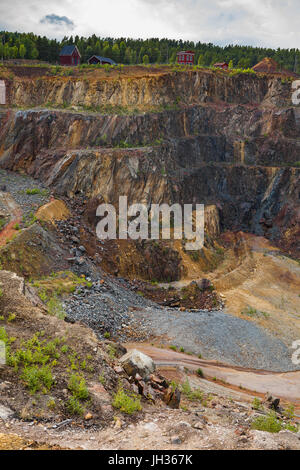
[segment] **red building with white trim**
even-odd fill
[[[219,62],[221,63],[216,63],[212,66],[216,68],[220,68],[224,70],[228,70],[229,65],[227,64],[229,63],[223,62]]]
[[[80,65],[80,61],[81,57],[80,53],[76,45],[68,45],[64,46],[59,55],[60,63],[60,65],[64,65],[73,66]]]
[[[195,52],[190,50],[188,51],[182,51],[177,53],[177,62],[178,64],[187,65],[192,65],[194,64],[194,60]]]

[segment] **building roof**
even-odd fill
[[[112,65],[116,65],[116,62],[109,58],[104,57],[96,55],[91,56],[88,60],[88,62],[94,57],[96,57],[99,61],[103,62],[104,61],[110,63]]]
[[[179,54],[195,54],[195,52],[190,50],[186,51],[177,52],[177,56]]]
[[[214,67],[219,66],[224,66],[224,65],[228,66],[228,63],[226,62],[218,62],[213,65]]]
[[[62,49],[59,55],[60,56],[71,56],[76,49],[78,53],[81,58],[81,55],[76,45],[65,45]]]

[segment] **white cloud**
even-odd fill
[[[49,1],[37,0],[12,0],[5,5],[0,3],[0,28],[29,32],[60,38],[67,34],[88,36],[92,34],[116,37],[163,37],[223,44],[237,43],[272,47],[298,47],[300,43],[300,9],[299,0],[163,0],[88,0],[84,2],[77,0],[52,0],[49,7]],[[51,21],[41,22],[48,15],[65,17],[73,23],[63,21],[59,24]]]

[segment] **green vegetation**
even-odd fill
[[[245,68],[247,69],[241,68],[235,68],[237,69],[232,69],[229,75],[232,76],[238,75],[241,74],[249,74],[256,75],[256,72],[250,68]]]
[[[110,344],[108,346],[108,354],[110,358],[111,359],[113,360],[116,356],[116,347],[114,345]]]
[[[53,296],[47,303],[48,313],[53,316],[55,316],[60,319],[62,320],[65,318],[66,314],[63,308],[62,303],[56,298],[58,297]]]
[[[42,389],[50,390],[54,382],[54,380],[50,366],[43,366],[39,367],[35,365],[31,366],[26,366],[23,371],[21,375],[21,379],[25,382],[26,385],[33,394]]]
[[[37,280],[31,281],[32,285],[37,289],[37,292],[40,298],[43,302],[47,303],[48,308],[52,311],[52,314],[56,315],[57,312],[62,313],[58,302],[58,298],[65,294],[73,293],[78,287],[82,286],[91,287],[91,283],[86,280],[85,277],[80,277],[70,271],[59,271],[48,276]]]
[[[181,389],[182,394],[186,396],[189,400],[195,401],[199,400],[202,401],[203,397],[203,393],[200,389],[192,390],[189,382],[187,378],[186,380],[187,381],[183,384],[179,386],[180,391]]]
[[[185,382],[183,384],[179,384],[172,380],[171,384],[170,384],[174,391],[177,387],[183,395],[189,400],[194,401],[200,401],[202,402],[204,398],[204,394],[203,393],[200,389],[196,389],[192,390],[189,382],[188,377]]]
[[[9,347],[7,353],[8,354],[7,361],[8,365],[14,367],[16,371],[21,367],[28,367],[32,365],[42,365],[51,364],[51,366],[54,366],[53,362],[51,363],[52,360],[57,360],[60,356],[58,350],[58,346],[63,340],[58,338],[48,341],[39,339],[41,333],[36,333],[32,338],[26,341],[21,341],[21,347],[13,353],[11,352]]]
[[[125,392],[123,388],[120,384],[119,387],[116,394],[115,393],[114,399],[112,405],[114,408],[118,409],[122,412],[130,415],[136,412],[141,410],[142,408],[140,401],[140,397],[132,393],[126,392]]]
[[[285,422],[277,416],[275,411],[271,411],[265,416],[259,416],[253,420],[251,425],[252,429],[273,433],[277,433],[283,429],[286,429],[293,432],[297,432],[300,426],[292,424],[291,421]]]
[[[37,195],[48,196],[49,192],[49,191],[45,189],[43,190],[42,190],[38,188],[34,188],[30,189],[27,189],[26,192],[27,195]]]
[[[262,405],[260,400],[259,399],[255,397],[253,400],[252,404],[252,408],[255,410],[259,410],[262,409]]]
[[[0,217],[0,231],[3,229],[6,224],[6,219],[4,217]]]
[[[266,431],[272,433],[277,433],[282,429],[282,425],[280,421],[277,417],[275,412],[271,412],[266,416],[260,416],[255,419],[252,423],[251,425],[252,429],[254,429],[262,431]]]
[[[81,375],[77,374],[72,374],[70,377],[68,385],[68,389],[72,392],[73,397],[74,397],[80,400],[87,400],[89,397],[89,393],[87,389],[85,380]]]
[[[200,369],[196,369],[198,370],[196,371],[199,377],[203,378],[204,376],[204,374],[201,368],[198,368]]]
[[[37,393],[48,394],[52,389],[57,390],[62,387],[61,381],[65,382],[64,387],[68,389],[69,393],[69,397],[64,403],[60,398],[56,403],[52,394],[47,402],[47,408],[53,409],[63,405],[68,413],[76,415],[81,415],[84,411],[84,404],[91,404],[90,394],[88,390],[84,373],[78,370],[80,369],[87,374],[94,372],[94,367],[89,363],[94,357],[90,354],[82,357],[71,347],[67,345],[65,337],[59,337],[45,339],[45,331],[38,332],[30,338],[26,340],[22,340],[18,346],[14,346],[17,338],[10,337],[4,327],[0,327],[0,341],[4,341],[6,348],[6,362],[11,371],[19,376],[20,381],[32,396]]]
[[[260,311],[250,306],[246,306],[248,307],[241,311],[242,316],[243,315],[246,315],[250,317],[262,317],[266,318],[266,319],[270,317],[270,314],[266,312]]]
[[[4,341],[6,345],[6,357],[7,365],[14,368],[17,373],[21,369],[20,377],[26,386],[33,394],[40,390],[50,390],[54,383],[54,379],[52,373],[52,369],[57,365],[57,360],[60,356],[57,350],[57,346],[61,343],[62,340],[57,338],[49,341],[39,339],[40,334],[36,333],[31,339],[21,342],[21,346],[14,352],[11,351],[11,345],[15,340],[15,338],[9,338],[4,328],[0,328],[0,340]]]
[[[73,415],[82,415],[84,411],[82,406],[80,402],[76,397],[72,396],[68,399],[66,406],[68,412]]]
[[[143,39],[100,37],[93,35],[87,38],[76,36],[65,37],[60,41],[43,37],[30,33],[7,32],[1,31],[0,36],[0,58],[3,53],[4,59],[13,59],[17,58],[34,59],[55,63],[58,59],[59,53],[62,47],[67,44],[76,44],[80,50],[82,61],[86,62],[91,55],[96,54],[111,58],[120,65],[116,66],[121,75],[123,68],[123,64],[143,64],[146,68],[150,64],[175,64],[177,52],[191,49],[195,51],[195,67],[213,66],[215,62],[227,61],[232,74],[235,67],[239,74],[240,70],[248,72],[251,67],[267,56],[273,58],[283,68],[294,70],[295,54],[298,58],[298,72],[300,72],[300,49],[275,49],[238,45],[228,45],[223,47],[209,43],[155,38]],[[49,67],[49,74],[73,75],[74,71],[70,68],[57,66]],[[82,63],[78,68],[86,69],[102,67],[108,74],[112,67],[105,65],[91,66]],[[48,64],[36,64],[42,68]]]
[[[24,214],[22,218],[22,221],[26,228],[34,224],[37,220],[37,219],[34,213],[32,212],[30,212],[30,213],[26,215]]]

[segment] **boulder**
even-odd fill
[[[135,377],[137,373],[143,378],[147,377],[153,373],[155,369],[155,365],[153,361],[150,357],[135,349],[128,352],[120,358],[120,362],[128,375]]]
[[[14,413],[11,409],[5,406],[0,404],[0,419],[5,420],[9,419],[9,418],[13,417]]]

